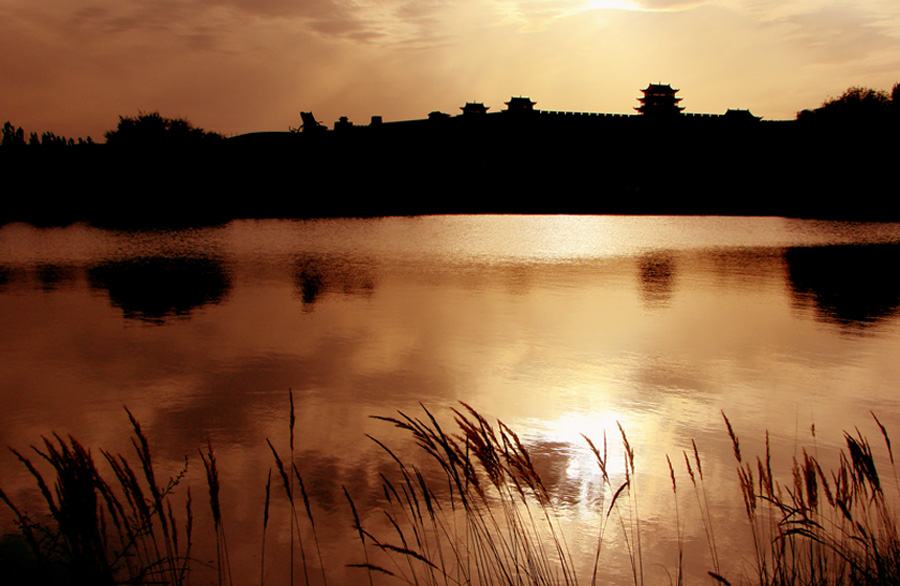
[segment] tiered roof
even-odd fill
[[[536,102],[531,101],[529,97],[511,97],[509,101],[504,103],[507,107],[506,112],[517,113],[533,112]]]
[[[467,102],[464,107],[461,107],[462,113],[464,115],[471,115],[486,114],[489,107],[485,107],[483,103],[477,103]]]
[[[647,88],[641,91],[645,95],[637,100],[642,104],[634,109],[645,115],[678,115],[684,108],[677,104],[683,99],[674,95],[680,90],[672,88],[669,84],[649,84]]]

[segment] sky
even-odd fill
[[[456,114],[466,101],[482,102],[493,111],[502,110],[511,96],[528,96],[543,110],[633,113],[641,89],[652,83],[667,83],[678,89],[686,112],[722,113],[729,108],[746,108],[765,119],[792,119],[798,110],[817,106],[854,85],[889,90],[900,78],[900,3],[895,0],[159,0],[0,0],[0,121],[8,120],[26,130],[101,139],[104,131],[115,127],[119,117],[150,111],[190,120],[196,126],[230,135],[256,131],[284,130],[300,124],[299,111],[310,111],[329,127],[342,115],[362,125],[378,114],[386,121],[423,118],[435,110]]]

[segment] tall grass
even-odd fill
[[[18,509],[1,490],[0,497],[12,510],[37,560],[64,560],[70,583],[98,585],[157,583],[180,585],[188,582],[193,535],[193,519],[190,491],[184,503],[185,521],[178,523],[173,505],[173,493],[186,471],[187,461],[179,473],[160,486],[157,481],[148,441],[136,419],[128,412],[135,436],[132,440],[137,459],[135,466],[127,457],[100,450],[101,455],[111,471],[112,482],[102,475],[92,454],[73,437],[63,438],[55,434],[50,438],[43,438],[42,447],[32,446],[33,455],[49,464],[56,478],[49,484],[30,457],[16,450],[12,451],[33,477],[44,499],[53,522],[50,527],[36,521]]]
[[[381,537],[365,534],[376,548],[392,554],[389,567],[367,565],[368,569],[396,577],[409,584],[444,584],[575,585],[589,582],[578,575],[577,562],[570,549],[558,510],[527,449],[516,433],[502,422],[492,423],[467,404],[453,410],[454,430],[446,431],[427,408],[420,419],[401,413],[395,417],[378,417],[411,434],[416,443],[442,471],[440,489],[427,481],[423,471],[402,461],[387,445],[372,437],[394,461],[400,474],[395,481],[382,476],[386,505],[384,514],[393,530],[392,536]],[[596,584],[607,525],[610,518],[619,525],[628,550],[634,585],[643,584],[643,561],[641,551],[641,533],[634,487],[635,477],[634,454],[623,430],[625,480],[616,487],[609,473],[605,436],[602,451],[587,438],[601,472],[607,505],[598,526],[581,528],[586,532],[596,532],[596,551],[594,567],[589,583]]]
[[[290,584],[294,584],[294,543],[296,538],[299,548],[304,580],[304,584],[308,586],[310,582],[309,563],[303,541],[304,530],[301,526],[301,516],[298,512],[294,482],[296,478],[304,506],[305,520],[312,535],[323,584],[327,586],[328,581],[314,516],[303,478],[294,458],[294,447],[296,416],[292,390],[289,392],[289,449],[290,461],[286,467],[270,439],[266,440],[275,461],[275,468],[281,479],[283,488],[290,507],[290,520],[289,564]],[[270,497],[270,476],[266,488],[266,503],[263,524],[263,554],[261,565],[265,568],[265,533],[267,528]],[[261,571],[261,582],[265,581],[265,574]]]
[[[569,547],[565,517],[537,469],[527,444],[503,422],[489,420],[467,404],[461,404],[443,425],[426,407],[418,418],[405,413],[377,418],[406,433],[424,459],[404,460],[392,446],[370,435],[393,467],[379,474],[382,501],[362,511],[346,487],[347,521],[358,540],[357,582],[433,586],[469,585],[568,586],[604,584],[611,540],[626,552],[628,566],[617,571],[636,586],[645,584],[645,525],[639,514],[635,452],[621,425],[622,463],[613,475],[605,432],[600,443],[583,436],[596,463],[603,494],[592,523],[579,527],[580,543],[594,542],[591,562]],[[749,528],[753,558],[751,568],[731,576],[721,567],[703,465],[696,443],[682,456],[689,484],[680,483],[676,465],[667,457],[674,512],[671,531],[677,542],[676,558],[653,561],[669,568],[669,585],[683,586],[685,558],[681,487],[689,486],[707,544],[710,583],[770,586],[868,586],[900,583],[900,545],[894,508],[899,493],[890,436],[876,417],[892,475],[889,492],[879,473],[873,448],[860,432],[847,433],[836,466],[830,469],[805,450],[793,459],[788,481],[779,481],[774,473],[767,435],[764,455],[747,460],[730,420],[723,418],[737,464],[738,487]],[[50,512],[51,525],[36,522],[0,490],[0,498],[16,516],[23,538],[37,559],[64,563],[73,584],[188,584],[198,562],[193,559],[193,513],[190,489],[181,501],[174,496],[187,468],[160,484],[148,441],[138,421],[128,412],[134,433],[132,459],[100,450],[107,471],[103,474],[89,451],[73,438],[47,437],[31,456],[12,450],[34,479]],[[265,480],[259,576],[261,586],[267,584],[266,564],[273,470],[289,506],[291,582],[328,584],[330,568],[323,555],[314,512],[294,449],[294,397],[290,394],[287,461],[267,439],[273,461]],[[211,443],[199,454],[205,470],[216,545],[216,580],[219,585],[233,584],[217,460]],[[48,465],[55,477],[48,479],[39,469]]]
[[[801,455],[793,458],[791,481],[783,483],[776,481],[771,466],[771,456],[767,434],[765,455],[752,461],[744,461],[739,440],[729,420],[723,415],[737,463],[738,480],[752,534],[757,582],[764,586],[798,585],[807,586],[854,585],[867,586],[900,584],[900,544],[894,507],[897,495],[886,495],[870,442],[858,431],[844,434],[845,447],[840,451],[837,467],[826,473],[815,456],[803,449]],[[892,469],[895,490],[899,490],[890,438],[883,425],[873,414],[882,436]]]

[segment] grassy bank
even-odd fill
[[[723,419],[723,433],[730,435],[754,560],[750,572],[726,576],[719,563],[719,551],[707,494],[702,457],[697,448],[668,460],[674,515],[670,525],[678,541],[677,556],[666,560],[644,559],[649,528],[641,517],[635,453],[624,430],[618,428],[624,461],[611,462],[606,438],[583,438],[594,457],[603,493],[593,524],[578,529],[594,541],[592,564],[584,564],[567,542],[560,507],[535,465],[527,445],[506,424],[489,420],[463,403],[444,424],[425,408],[419,416],[404,414],[380,419],[408,434],[428,465],[414,465],[398,456],[396,449],[373,437],[390,466],[378,476],[382,494],[377,528],[346,487],[344,507],[356,539],[352,573],[355,583],[451,585],[460,584],[558,585],[599,584],[612,546],[625,549],[627,583],[643,586],[647,564],[665,564],[671,585],[684,585],[685,548],[679,500],[696,506],[707,544],[708,582],[713,584],[804,585],[883,585],[900,583],[900,546],[894,509],[897,502],[896,471],[889,434],[876,418],[892,479],[886,484],[879,473],[871,444],[861,433],[846,434],[836,467],[828,469],[804,449],[794,460],[786,482],[777,481],[785,471],[773,471],[768,437],[764,454],[748,459],[728,418]],[[100,451],[98,458],[75,439],[53,435],[27,452],[13,452],[35,480],[50,515],[37,517],[25,512],[0,489],[0,497],[18,521],[19,533],[5,536],[0,546],[0,570],[6,584],[196,584],[195,523],[195,495],[182,486],[184,470],[172,478],[158,479],[147,437],[131,413],[133,456]],[[342,584],[348,574],[324,557],[315,507],[294,457],[294,411],[291,397],[288,452],[279,453],[270,441],[271,467],[267,478],[258,479],[266,500],[259,522],[259,583],[267,584],[267,543],[270,515],[281,498],[290,514],[290,584]],[[198,450],[207,481],[201,506],[208,507],[212,526],[202,534],[215,536],[214,581],[221,586],[233,583],[224,518],[228,516],[227,503],[220,502],[220,477],[213,445]],[[686,474],[689,484],[675,482]]]

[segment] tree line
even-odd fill
[[[156,111],[152,112],[140,112],[135,116],[119,116],[119,121],[116,128],[105,132],[106,144],[128,148],[138,147],[145,148],[202,146],[221,142],[224,138],[221,134],[198,128],[184,118],[168,118]],[[35,132],[31,132],[26,140],[24,128],[15,126],[9,121],[5,121],[0,138],[0,149],[7,150],[87,146],[96,144],[89,135],[87,138],[69,138],[49,132],[43,132],[40,136]]]
[[[63,147],[80,146],[94,144],[90,136],[85,139],[80,137],[76,139],[54,134],[48,131],[43,133],[39,136],[36,132],[31,132],[26,141],[25,133],[22,127],[15,127],[10,121],[6,121],[2,129],[2,135],[0,135],[0,148],[5,149],[17,149],[27,147],[33,148],[40,147],[50,147],[54,148]]]

